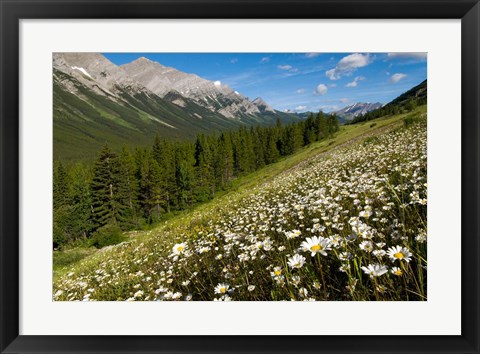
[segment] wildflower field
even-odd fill
[[[113,301],[198,300],[309,301],[388,300],[399,301],[427,299],[427,140],[426,119],[424,115],[402,121],[402,125],[396,125],[311,157],[271,178],[218,199],[182,218],[170,220],[154,230],[143,232],[129,241],[100,251],[86,258],[56,277],[53,287],[54,301]]]

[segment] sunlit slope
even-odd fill
[[[96,253],[65,272],[54,281],[55,300],[354,300],[425,300],[426,296],[426,130],[425,108],[409,114],[408,127],[403,127],[406,114],[343,128],[333,140],[317,143],[282,161],[236,181],[237,189],[164,224],[152,231],[138,233],[131,241]]]

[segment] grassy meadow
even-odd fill
[[[296,153],[248,175],[237,178],[228,190],[217,194],[213,200],[179,213],[150,230],[125,233],[127,241],[98,250],[81,248],[53,252],[54,276],[53,292],[55,301],[145,301],[169,300],[262,301],[344,301],[353,300],[422,301],[427,299],[427,151],[426,106],[420,106],[412,112],[341,127],[333,138],[313,143]]]

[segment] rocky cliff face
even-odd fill
[[[230,119],[241,119],[241,115],[251,115],[260,114],[261,112],[258,106],[239,93],[234,91],[229,87],[218,82],[213,82],[202,78],[194,74],[188,74],[142,57],[128,64],[121,66],[127,74],[161,97],[163,97],[172,91],[177,92],[183,96],[193,100],[198,104],[214,112],[217,112]]]

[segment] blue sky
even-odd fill
[[[427,53],[422,53],[102,53],[117,66],[130,62],[142,56],[185,72],[192,73],[212,81],[218,81],[252,99],[261,97],[274,108],[279,110],[306,111],[315,111],[322,110],[326,112],[338,109],[355,102],[376,102],[387,103],[399,95],[427,78]]]

